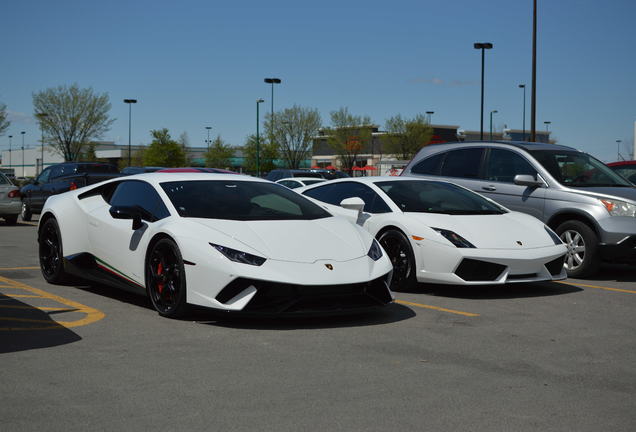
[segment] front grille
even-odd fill
[[[388,274],[369,282],[339,285],[307,285],[287,284],[261,281],[243,278],[236,279],[221,290],[215,298],[224,304],[249,286],[254,286],[258,291],[243,310],[256,313],[272,313],[277,314],[323,312],[332,312],[366,308],[388,304],[392,301],[391,295],[387,285]]]
[[[564,266],[565,255],[562,256],[557,258],[545,264],[545,266],[549,272],[552,276],[558,276],[561,272]]]
[[[455,274],[466,281],[494,281],[499,277],[506,268],[506,266],[498,264],[472,259],[464,258],[455,271]]]
[[[531,273],[527,274],[524,274],[508,275],[507,280],[514,280],[531,279],[537,277],[537,273]]]

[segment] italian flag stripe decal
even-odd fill
[[[133,279],[122,272],[118,270],[99,258],[95,257],[98,266],[103,269],[113,274],[130,282],[143,288],[145,288],[144,286]]]

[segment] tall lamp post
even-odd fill
[[[426,111],[426,113],[428,116],[428,122],[430,126],[431,123],[431,117],[433,113],[434,115],[434,111]]]
[[[41,136],[41,168],[40,172],[44,171],[44,135],[43,130],[44,124],[43,126],[44,121],[48,115],[47,113],[43,112],[36,114],[40,122]]]
[[[9,140],[9,166],[11,169],[12,163],[12,140],[13,136],[11,135],[8,136]],[[15,175],[15,171],[14,169],[14,173]]]
[[[533,0],[533,20],[532,43],[532,77],[531,100],[531,131],[530,142],[536,142],[536,53],[537,31],[537,1]]]
[[[257,173],[257,177],[260,177],[260,147],[259,124],[259,105],[264,102],[264,100],[260,98],[256,100],[256,155]]]
[[[281,79],[277,78],[265,78],[263,82],[271,84],[271,115],[270,136],[270,140],[273,140],[274,120],[274,84],[279,84],[281,83]]]
[[[487,49],[493,49],[493,43],[474,43],[474,49],[481,49],[481,104],[480,127],[480,140],[484,141],[483,140],[483,124],[484,102],[484,73],[485,51]]]
[[[498,113],[498,111],[497,110],[494,110],[490,111],[490,138],[489,138],[492,142],[493,136],[493,114]]]
[[[210,130],[213,128],[209,126],[206,126],[205,128],[207,131],[207,139],[206,141],[208,151],[211,143],[210,138]]]
[[[620,151],[620,143],[623,141],[619,139],[616,140],[617,146],[617,160],[618,162],[621,158]]]
[[[128,153],[128,166],[131,166],[131,110],[132,104],[138,103],[136,99],[124,99],[123,102],[129,105],[129,132]]]
[[[21,147],[22,153],[22,177],[25,177],[24,157],[24,147],[25,131],[21,131],[22,139],[22,143]]]
[[[525,125],[526,115],[526,88],[525,84],[519,84],[518,87],[523,89],[523,117],[522,121],[523,129],[522,128],[523,132],[522,140],[525,141],[526,139]]]

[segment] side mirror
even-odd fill
[[[542,186],[544,183],[540,180],[531,175],[516,175],[513,180],[514,184],[523,186],[536,187]]]
[[[143,226],[142,219],[142,215],[140,209],[136,207],[120,206],[112,206],[109,210],[110,215],[115,219],[132,219],[132,229],[137,230]]]
[[[360,212],[362,212],[364,208],[365,203],[364,202],[361,198],[357,197],[350,197],[352,198],[347,198],[343,200],[340,202],[340,206],[346,209],[353,210]]]

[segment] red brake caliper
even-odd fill
[[[157,275],[160,276],[163,274],[163,267],[161,261],[158,265],[157,270]],[[158,288],[159,294],[163,294],[162,293],[164,287],[164,283],[162,282],[158,282]]]

